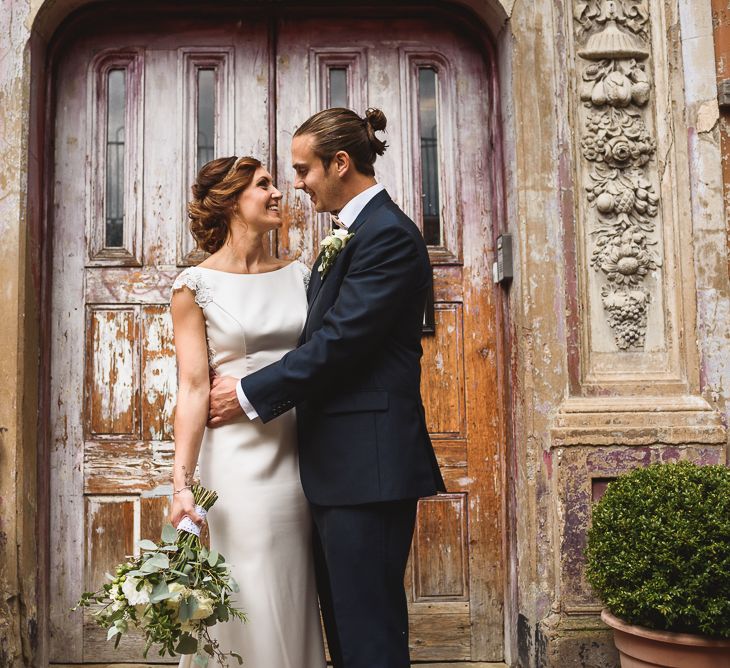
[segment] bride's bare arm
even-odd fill
[[[174,494],[170,517],[172,523],[176,526],[185,514],[198,525],[203,520],[195,513],[192,493],[189,488],[192,483],[208,413],[210,382],[204,317],[190,289],[186,287],[174,292],[171,302],[171,308],[178,373],[178,391],[174,422],[175,447],[173,477]]]

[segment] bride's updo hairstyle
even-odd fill
[[[188,203],[188,216],[190,220],[190,230],[197,244],[198,248],[208,253],[214,253],[222,247],[228,235],[230,220],[240,193],[249,186],[257,169],[262,165],[256,158],[231,156],[215,159],[203,165],[192,188],[193,199]]]
[[[337,151],[347,151],[357,171],[365,175],[374,176],[374,163],[378,155],[383,155],[388,144],[375,136],[375,132],[385,130],[387,121],[385,114],[379,109],[369,108],[362,119],[353,111],[343,108],[330,108],[317,113],[304,122],[295,132],[294,136],[310,135],[314,138],[313,150],[327,170]]]

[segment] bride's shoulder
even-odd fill
[[[198,267],[187,267],[174,279],[171,291],[171,298],[176,292],[186,288],[190,290],[193,294],[196,302],[200,308],[204,308],[209,304],[212,299],[211,290],[201,271]]]
[[[299,272],[306,287],[308,287],[309,282],[311,275],[311,271],[307,265],[300,261],[301,260],[296,259],[291,262],[292,265],[294,265],[294,269]]]

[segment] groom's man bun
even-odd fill
[[[295,132],[294,136],[310,135],[314,138],[313,150],[327,170],[337,151],[346,151],[358,172],[370,176],[374,176],[373,166],[377,156],[383,155],[388,143],[377,138],[375,132],[384,131],[387,123],[386,115],[379,109],[369,108],[363,118],[353,111],[343,108],[330,108],[317,113],[305,121]]]
[[[229,223],[239,194],[250,184],[257,169],[262,165],[256,158],[231,156],[215,159],[203,165],[192,188],[193,199],[188,203],[188,216],[190,220],[190,230],[199,248],[208,253],[214,253],[223,246],[228,235]]]

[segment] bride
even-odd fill
[[[279,359],[296,346],[307,312],[306,287],[310,272],[300,261],[286,262],[269,255],[263,241],[267,233],[281,226],[279,204],[282,196],[259,161],[251,157],[214,159],[201,168],[189,207],[192,233],[201,249],[211,254],[202,264],[184,270],[174,282],[171,303],[179,387],[174,425],[175,447],[171,520],[176,527],[185,514],[200,525],[190,488],[197,464],[202,485],[218,491],[219,499],[208,517],[212,545],[225,556],[241,589],[236,603],[247,615],[248,623],[228,622],[211,628],[223,652],[237,651],[249,668],[325,668],[325,662],[314,574],[309,507],[302,490],[298,469],[295,411],[290,411],[265,424],[244,417],[214,429],[207,428],[210,368],[223,375],[242,377]],[[183,657],[180,666],[190,665],[191,657]]]

